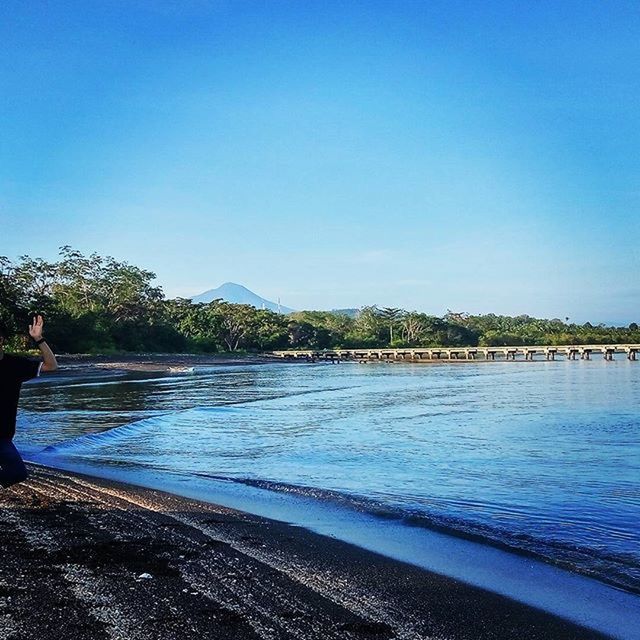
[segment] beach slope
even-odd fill
[[[23,485],[0,492],[0,637],[5,640],[114,639],[132,640],[205,639],[404,639],[585,639],[605,637],[516,602],[305,530],[214,505],[154,491],[31,465],[31,478]]]

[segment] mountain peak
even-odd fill
[[[284,313],[291,313],[293,309],[280,305],[277,303],[266,299],[253,292],[246,287],[240,284],[231,282],[225,282],[217,288],[206,291],[191,298],[191,301],[195,303],[207,303],[217,299],[221,299],[227,302],[238,304],[248,304],[260,309],[268,309],[272,311]]]

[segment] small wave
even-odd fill
[[[87,434],[45,447],[43,453],[53,453],[70,452],[106,444],[116,439],[145,429],[158,424],[163,419],[160,417],[153,417],[129,423],[108,429],[104,431]]]
[[[45,447],[41,452],[50,454],[71,453],[76,453],[87,449],[110,444],[127,436],[136,435],[142,431],[155,427],[174,424],[177,416],[182,416],[189,413],[202,411],[228,413],[238,410],[230,407],[207,407],[168,412],[139,420],[116,426],[103,431],[86,434]]]
[[[409,509],[389,504],[383,501],[359,495],[324,489],[259,479],[202,473],[196,475],[222,481],[232,482],[276,492],[328,502],[383,519],[400,521],[407,526],[420,527],[502,549],[514,553],[534,558],[559,567],[582,574],[628,592],[640,595],[640,567],[638,558],[629,554],[616,554],[603,550],[570,545],[558,540],[543,540],[530,535],[466,520],[439,513]]]
[[[285,400],[289,398],[294,398],[298,396],[311,395],[315,395],[329,392],[344,391],[350,391],[354,389],[360,388],[360,385],[353,385],[351,386],[330,387],[319,389],[306,389],[284,393],[265,395],[253,398],[245,398],[238,400],[232,400],[221,402],[221,406],[232,406],[264,402],[279,400]],[[213,407],[214,410],[219,407]]]

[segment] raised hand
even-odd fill
[[[32,338],[36,341],[41,339],[43,334],[43,327],[44,323],[42,315],[38,315],[33,317],[33,321],[29,327],[29,333]]]

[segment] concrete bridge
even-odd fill
[[[490,361],[501,360],[505,361],[528,360],[554,360],[558,357],[568,360],[584,359],[589,361],[593,355],[600,356],[605,360],[612,361],[617,353],[633,361],[637,360],[640,352],[640,344],[619,344],[615,345],[571,345],[476,347],[441,347],[386,349],[346,349],[324,350],[296,350],[274,351],[273,355],[281,358],[295,360],[339,362],[345,360],[362,362],[383,361],[430,361],[485,360]]]

